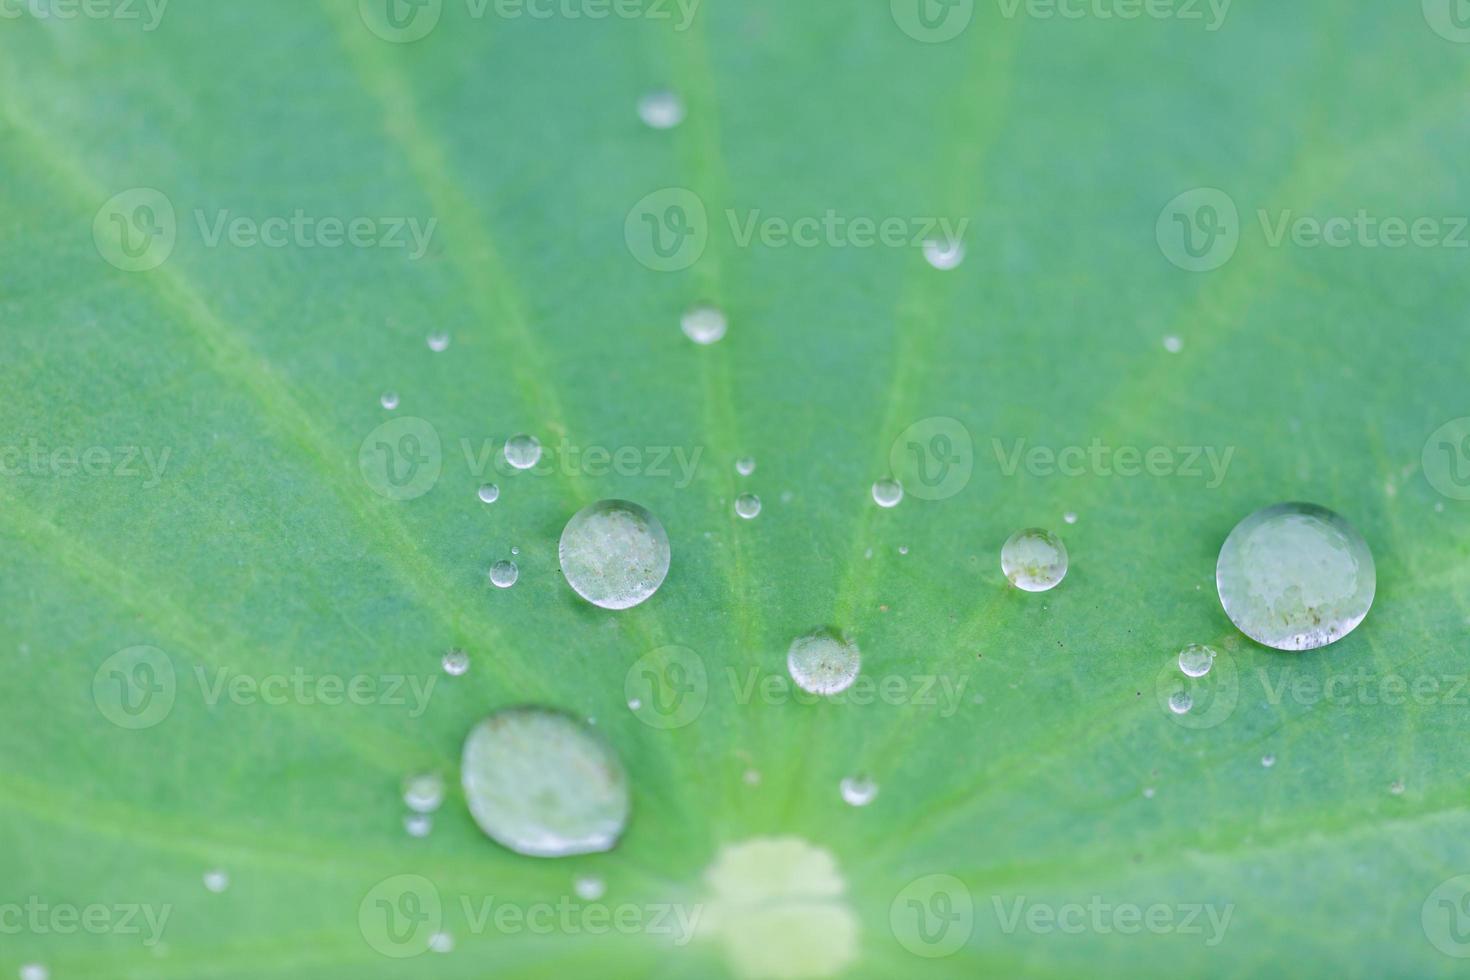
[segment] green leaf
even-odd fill
[[[5,341],[0,534],[6,683],[0,689],[0,976],[34,963],[68,978],[928,976],[1452,976],[1470,951],[1466,793],[1467,451],[1465,88],[1470,69],[1463,3],[1237,5],[810,3],[405,2],[220,4],[56,3],[0,6],[0,326]],[[583,717],[626,768],[633,814],[615,850],[573,859],[523,858],[478,830],[458,786],[463,739],[493,710],[530,703]],[[1284,499],[1331,506],[1365,535],[1378,566],[1377,605],[1356,632],[1323,650],[1283,655],[1238,636],[1213,593],[1217,550],[1237,520]],[[621,613],[591,607],[561,577],[557,538],[576,510],[607,497],[647,506],[668,531],[673,567],[651,600]],[[785,666],[791,640],[824,627],[848,634],[863,652],[859,685],[824,702],[791,688]],[[1025,595],[1001,576],[999,546],[1026,526],[1061,534],[1071,569],[1054,591]],[[1222,651],[1186,716],[1165,709],[1177,651],[1192,642]],[[403,778],[438,772],[450,788],[426,838],[404,830]],[[688,116],[668,131],[639,122],[638,99],[663,87],[681,94]],[[703,302],[728,313],[728,335],[702,347],[680,331],[681,314]],[[506,438],[539,437],[544,461],[525,473],[496,462]],[[918,245],[962,229],[964,262],[941,271]],[[840,781],[867,774],[880,789],[868,807],[845,804]],[[904,480],[904,502],[880,509],[869,488],[888,475]],[[485,573],[515,550],[519,581],[502,590]],[[453,647],[472,660],[460,678],[439,667]],[[734,513],[744,491],[763,499],[755,520]]]

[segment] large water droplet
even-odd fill
[[[760,498],[756,495],[751,493],[742,493],[736,499],[734,507],[737,515],[744,519],[754,519],[761,513],[762,505]]]
[[[926,241],[923,245],[923,252],[926,260],[933,268],[943,271],[949,271],[959,266],[963,261],[965,254],[965,247],[962,241],[955,239],[935,239]]]
[[[518,579],[519,569],[515,562],[507,560],[496,561],[489,573],[490,582],[498,588],[508,589],[515,585]]]
[[[895,507],[902,501],[904,494],[901,484],[896,480],[889,478],[884,478],[874,483],[871,490],[873,499],[879,506],[886,509]]]
[[[788,671],[798,686],[808,693],[827,696],[842,692],[852,685],[858,675],[861,664],[861,655],[856,643],[833,628],[821,628],[794,640],[788,650]]]
[[[470,660],[468,655],[464,650],[456,648],[446,652],[442,659],[442,668],[448,675],[458,677],[466,673],[470,665]]]
[[[1189,644],[1178,653],[1178,664],[1181,671],[1186,675],[1193,678],[1203,677],[1209,673],[1217,655],[1217,651],[1208,646],[1199,644]]]
[[[497,484],[488,483],[481,486],[478,491],[478,497],[481,502],[488,504],[496,503],[500,496],[500,489]]]
[[[418,813],[431,813],[439,809],[443,802],[445,790],[443,778],[436,773],[419,773],[407,777],[403,784],[403,801],[410,809]]]
[[[685,116],[685,107],[679,96],[671,91],[659,90],[647,94],[641,98],[638,104],[638,112],[641,120],[651,128],[663,130],[672,128],[680,124]]]
[[[516,469],[521,470],[531,469],[540,461],[542,453],[542,447],[538,439],[530,435],[522,434],[513,437],[506,442],[504,449],[504,455],[507,463]]]
[[[567,714],[543,708],[519,707],[500,711],[474,727],[465,743],[462,766],[464,791],[472,816],[486,834],[514,852],[532,856],[554,857],[606,851],[614,847],[626,826],[631,806],[626,774],[616,754],[583,723]]]
[[[869,776],[853,776],[844,778],[840,784],[840,790],[843,800],[851,806],[860,807],[866,806],[875,800],[878,793],[878,784]]]
[[[709,345],[716,343],[724,337],[728,326],[728,321],[724,311],[709,305],[701,305],[692,308],[684,314],[681,320],[681,328],[688,338],[698,344]]]
[[[1325,508],[1306,503],[1283,503],[1259,510],[1238,523],[1225,542],[1218,557],[1216,583],[1224,610],[1235,626],[1256,642],[1280,650],[1308,650],[1327,645],[1347,635],[1363,621],[1374,600],[1377,572],[1367,543],[1343,517]]]
[[[1017,587],[1029,592],[1048,591],[1061,582],[1067,573],[1068,557],[1066,549],[1060,538],[1051,532],[1036,527],[1015,532],[1004,544],[1001,553],[1002,569],[1008,580]]]
[[[560,566],[569,584],[579,595],[601,608],[618,610],[633,607],[648,599],[658,590],[668,573],[671,557],[668,539],[663,527],[653,514],[637,504],[620,500],[604,500],[586,507],[570,520],[562,533],[559,545]]]

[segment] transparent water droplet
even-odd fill
[[[501,560],[494,563],[489,572],[489,579],[494,586],[501,589],[508,589],[516,584],[519,574],[519,569],[515,562],[507,560]]]
[[[665,130],[679,125],[685,117],[686,110],[683,101],[676,93],[666,90],[657,90],[644,95],[638,102],[638,114],[644,124],[654,129]]]
[[[655,516],[637,503],[619,500],[603,500],[578,512],[566,525],[559,542],[559,560],[562,571],[570,586],[585,599],[601,608],[618,610],[630,608],[644,602],[658,590],[668,573],[671,557],[667,534]]]
[[[456,648],[448,651],[442,657],[442,667],[446,674],[456,677],[464,675],[470,667],[470,658],[464,650]]]
[[[454,940],[450,932],[438,931],[431,935],[428,941],[428,951],[439,954],[446,954],[452,952],[454,948]]]
[[[861,656],[857,644],[834,628],[822,628],[795,639],[790,646],[787,659],[789,675],[801,689],[812,694],[828,696],[840,693],[852,685],[860,672]]]
[[[904,492],[900,483],[896,479],[886,478],[876,481],[872,486],[871,491],[874,502],[879,506],[886,509],[894,508],[903,500]]]
[[[465,742],[462,768],[464,791],[473,818],[487,835],[512,851],[530,856],[553,857],[608,851],[616,844],[626,826],[631,806],[627,777],[618,756],[584,723],[560,711],[533,707],[518,707],[500,711],[475,726]]]
[[[447,332],[439,331],[428,334],[427,343],[430,350],[436,353],[444,352],[450,345],[450,336]]]
[[[491,504],[497,502],[500,496],[500,488],[495,484],[492,483],[482,484],[478,491],[478,497],[480,501],[486,504]]]
[[[1154,798],[1156,792],[1153,787],[1146,787],[1143,791],[1143,795],[1146,799],[1150,799]]]
[[[1307,503],[1283,503],[1259,510],[1245,518],[1231,532],[1220,551],[1216,575],[1217,589],[1225,612],[1239,630],[1257,642],[1279,650],[1310,650],[1335,642],[1350,633],[1363,621],[1372,605],[1376,589],[1376,571],[1371,551],[1362,537],[1343,517],[1325,508]]]
[[[1180,353],[1183,348],[1183,340],[1176,335],[1169,335],[1163,338],[1163,345],[1166,351],[1170,353]]]
[[[574,890],[578,897],[586,901],[593,902],[602,898],[606,890],[604,881],[599,877],[591,875],[584,875],[576,878],[574,882]]]
[[[229,886],[229,876],[223,869],[212,869],[203,874],[203,884],[208,891],[215,894],[223,893]]]
[[[760,784],[762,777],[760,771],[753,769],[748,769],[743,774],[743,780],[746,785],[751,786],[755,786]]]
[[[49,969],[40,963],[29,963],[20,967],[19,972],[19,980],[49,980]]]
[[[508,464],[519,470],[527,470],[533,468],[540,461],[542,454],[542,445],[533,435],[521,434],[508,439],[504,448],[504,456]]]
[[[1168,706],[1170,711],[1177,715],[1187,714],[1193,708],[1193,698],[1188,690],[1180,689],[1172,692],[1168,700]]]
[[[1396,780],[1390,784],[1389,790],[1392,795],[1402,795],[1405,791],[1405,783],[1401,780]]]
[[[906,556],[909,554],[910,550],[909,546],[905,545],[900,545],[898,548],[898,553],[902,556]]]
[[[385,410],[392,411],[397,409],[400,404],[400,400],[399,395],[395,392],[389,391],[382,394],[380,400],[380,404]]]
[[[1068,555],[1062,540],[1052,532],[1038,528],[1030,528],[1016,532],[1002,545],[1001,562],[1003,573],[1014,586],[1029,592],[1039,592],[1051,590],[1062,581],[1068,571]]]
[[[747,477],[753,474],[756,468],[756,460],[752,457],[747,456],[739,459],[735,464],[737,473],[741,476]]]
[[[694,307],[687,311],[681,319],[681,328],[689,339],[700,345],[711,345],[722,339],[726,334],[728,323],[725,313],[717,307],[705,304]]]
[[[427,837],[432,830],[432,817],[426,814],[410,813],[405,816],[403,821],[406,832],[412,837],[420,839]]]
[[[1192,678],[1198,678],[1207,675],[1210,671],[1218,652],[1206,645],[1196,644],[1190,644],[1181,649],[1178,655],[1178,664],[1181,671],[1186,675]]]
[[[438,773],[418,773],[405,778],[402,789],[402,799],[409,809],[417,813],[431,813],[437,811],[443,803],[445,792],[444,779]]]
[[[1263,754],[1260,761],[1263,768],[1270,768],[1274,766],[1277,758],[1272,754]]]
[[[636,712],[642,709],[642,701],[638,698],[633,698],[628,700],[627,705],[630,711]]]
[[[762,504],[760,499],[757,495],[750,493],[742,493],[736,499],[734,507],[738,516],[748,520],[756,518],[762,510]]]
[[[963,242],[957,239],[935,239],[924,242],[923,251],[925,259],[933,268],[943,271],[953,270],[961,264],[965,256],[965,247]]]
[[[510,550],[513,556],[520,556],[520,550],[518,546],[512,546]]]
[[[1075,525],[1079,520],[1077,513],[1069,511],[1064,514],[1064,522],[1069,525]]]
[[[879,788],[877,783],[870,777],[863,775],[847,777],[841,780],[840,789],[842,799],[848,804],[855,807],[867,806],[877,798]]]

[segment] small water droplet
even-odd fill
[[[629,710],[635,712],[641,710],[642,706],[642,701],[638,698],[632,698],[627,703]]]
[[[1404,793],[1405,789],[1405,783],[1401,780],[1396,780],[1390,785],[1389,790],[1392,795],[1400,795]]]
[[[1257,642],[1279,650],[1310,650],[1333,643],[1353,631],[1366,618],[1376,592],[1376,573],[1372,554],[1366,542],[1343,517],[1323,507],[1303,503],[1283,503],[1258,510],[1245,518],[1230,533],[1219,554],[1216,577],[1217,590],[1225,612],[1239,630]]]
[[[464,650],[456,648],[448,651],[442,657],[442,667],[446,674],[456,677],[464,675],[469,668],[470,664],[469,656]]]
[[[478,491],[478,497],[480,501],[486,504],[491,504],[497,502],[500,496],[500,489],[497,484],[488,483],[481,486]]]
[[[421,839],[427,837],[432,829],[432,819],[428,814],[410,813],[405,816],[403,821],[406,832],[412,837]]]
[[[420,773],[411,775],[404,780],[402,790],[403,801],[413,812],[426,814],[437,811],[443,803],[445,790],[444,779],[438,773]]]
[[[576,877],[574,884],[574,890],[578,897],[586,901],[593,902],[602,898],[606,890],[604,881],[600,877],[589,875]]]
[[[658,90],[646,94],[638,101],[638,113],[641,120],[649,127],[660,130],[670,129],[680,124],[685,117],[685,107],[681,97],[669,90]]]
[[[760,514],[762,507],[761,500],[756,494],[744,493],[737,496],[734,507],[737,515],[746,520],[754,519]]]
[[[870,777],[861,775],[846,777],[840,782],[840,790],[842,798],[847,804],[856,807],[863,807],[873,802],[878,794],[878,784]]]
[[[429,334],[427,338],[427,344],[430,350],[436,353],[444,352],[450,345],[450,335],[446,332],[439,331]]]
[[[380,401],[381,406],[386,410],[391,411],[395,410],[399,407],[400,401],[399,395],[395,392],[388,391],[382,394]]]
[[[520,556],[520,550],[518,546],[512,546],[510,550],[513,556]]]
[[[907,556],[910,551],[909,546],[905,545],[900,545],[898,548],[899,555],[903,556]]]
[[[503,709],[475,726],[464,746],[462,770],[465,795],[472,817],[487,835],[512,851],[530,856],[555,857],[606,851],[615,846],[627,823],[630,810],[630,794],[626,773],[616,754],[582,722],[560,711],[533,707]]]
[[[229,876],[223,869],[213,869],[203,874],[203,883],[207,890],[216,894],[222,893],[229,887]]]
[[[834,628],[821,628],[798,638],[791,643],[788,653],[788,670],[792,678],[802,690],[812,694],[828,696],[840,693],[850,687],[857,677],[861,666],[861,656],[857,644]]]
[[[1077,513],[1070,511],[1064,514],[1064,522],[1069,525],[1075,525],[1079,520]]]
[[[1209,673],[1217,655],[1217,651],[1207,645],[1195,644],[1188,644],[1178,653],[1178,664],[1181,671],[1186,675],[1193,678],[1203,677]]]
[[[31,963],[20,966],[19,973],[19,980],[49,980],[49,971],[44,965],[37,963]]]
[[[584,508],[569,521],[561,535],[558,552],[561,570],[570,586],[586,600],[601,608],[618,610],[630,608],[647,600],[658,590],[668,573],[671,555],[667,533],[655,516],[637,503],[618,500],[604,500]]]
[[[1263,768],[1270,768],[1274,766],[1277,758],[1272,754],[1263,754],[1260,761]]]
[[[961,264],[965,256],[965,247],[963,242],[957,239],[936,239],[923,242],[923,251],[925,259],[933,268],[943,271],[953,270]]]
[[[538,439],[530,435],[521,434],[508,439],[504,447],[504,456],[508,464],[519,470],[527,470],[533,468],[540,461],[542,454],[542,446]]]
[[[681,328],[689,339],[700,345],[711,345],[725,337],[728,325],[727,317],[723,311],[711,305],[699,305],[688,310],[681,319]]]
[[[743,780],[747,786],[755,786],[760,784],[761,780],[761,774],[758,770],[748,769],[743,774]]]
[[[454,941],[452,935],[443,931],[433,933],[428,942],[428,949],[437,954],[446,954],[452,952],[454,948]]]
[[[754,458],[748,456],[738,459],[735,465],[737,473],[741,476],[749,476],[753,474],[756,468],[756,462]]]
[[[1175,335],[1169,335],[1163,338],[1163,345],[1166,351],[1170,353],[1180,353],[1183,348],[1183,342],[1181,338]]]
[[[864,555],[864,559],[870,560],[873,556],[874,552],[872,546],[865,549]]]
[[[1192,696],[1188,690],[1180,689],[1172,692],[1168,700],[1168,706],[1170,711],[1177,715],[1187,714],[1193,707],[1193,701]]]
[[[1154,798],[1156,790],[1152,787],[1146,787],[1143,791],[1143,796],[1148,799]]]
[[[1003,573],[1014,586],[1029,592],[1039,592],[1051,590],[1062,581],[1068,571],[1068,555],[1062,540],[1051,532],[1037,527],[1016,532],[1002,545],[1001,562]]]
[[[490,570],[489,577],[492,584],[501,589],[508,589],[515,585],[518,579],[519,569],[515,562],[507,560],[496,561]]]
[[[896,480],[889,478],[877,480],[871,487],[872,498],[880,508],[888,509],[895,507],[903,500],[904,492],[900,483]]]

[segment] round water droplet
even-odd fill
[[[422,773],[409,776],[403,781],[403,802],[413,811],[419,813],[431,813],[439,809],[443,802],[445,790],[443,778],[436,773]]]
[[[895,507],[903,500],[904,492],[900,483],[896,479],[886,478],[873,483],[871,492],[873,500],[881,507],[887,509]]]
[[[446,652],[442,659],[442,668],[448,675],[458,677],[466,673],[470,665],[469,655],[465,651],[456,648]]]
[[[1401,780],[1396,780],[1390,784],[1389,790],[1392,795],[1402,795],[1405,790],[1405,783]]]
[[[847,804],[857,807],[866,806],[874,801],[878,793],[878,784],[871,778],[867,776],[854,776],[844,778],[839,785],[842,798]]]
[[[1078,521],[1078,515],[1074,512],[1070,512],[1064,513],[1064,522],[1069,525],[1075,525]]]
[[[1189,691],[1182,689],[1172,692],[1168,700],[1168,706],[1170,711],[1177,715],[1187,714],[1193,707],[1193,698]]]
[[[684,314],[681,320],[682,330],[689,339],[700,345],[711,345],[722,339],[726,333],[728,325],[727,317],[723,311],[710,305],[701,305],[692,308]]]
[[[500,489],[497,484],[488,483],[481,486],[478,491],[478,497],[480,501],[486,504],[491,504],[497,502],[500,496]]]
[[[1189,644],[1178,653],[1178,662],[1180,670],[1186,675],[1193,678],[1203,677],[1209,673],[1217,655],[1217,651],[1208,646],[1199,644]]]
[[[1284,503],[1262,509],[1241,520],[1224,543],[1217,562],[1216,584],[1224,610],[1235,626],[1254,641],[1279,650],[1308,650],[1327,645],[1347,635],[1363,621],[1373,603],[1376,587],[1374,560],[1366,542],[1343,517],[1325,508],[1306,503]]]
[[[489,577],[492,584],[501,589],[508,589],[515,585],[518,579],[519,571],[518,566],[513,561],[503,560],[495,562],[489,573]]]
[[[29,963],[20,967],[19,972],[19,980],[49,980],[49,971],[44,965],[37,963]]]
[[[643,123],[652,128],[662,130],[673,128],[681,123],[685,116],[685,107],[679,95],[667,90],[658,90],[647,94],[640,99],[638,105],[638,113]]]
[[[432,819],[428,814],[411,813],[404,816],[404,826],[407,833],[414,838],[426,838],[432,830]]]
[[[1272,754],[1269,753],[1262,756],[1260,761],[1263,768],[1270,768],[1274,766],[1277,758]]]
[[[835,629],[821,628],[794,640],[788,650],[788,669],[792,678],[801,689],[812,694],[830,696],[846,690],[857,678],[861,664],[860,651],[855,643]]]
[[[432,952],[440,954],[446,954],[452,952],[454,948],[454,941],[452,935],[446,932],[440,931],[431,935],[428,941],[428,949]]]
[[[519,470],[527,470],[537,465],[542,455],[542,447],[538,439],[530,435],[522,434],[513,437],[506,442],[504,449],[504,456],[508,464]]]
[[[1152,799],[1155,795],[1156,791],[1153,787],[1146,787],[1143,791],[1143,796],[1148,799]]]
[[[909,554],[910,550],[909,546],[905,545],[900,545],[898,549],[898,553],[902,556],[906,556]]]
[[[446,332],[439,331],[429,334],[427,338],[427,344],[430,350],[437,353],[447,350],[450,344],[450,335]]]
[[[759,785],[761,781],[761,774],[758,770],[748,769],[743,774],[743,780],[746,785],[751,786]]]
[[[513,556],[520,556],[520,550],[518,546],[512,546],[510,550]]]
[[[395,392],[384,392],[380,399],[381,406],[386,410],[391,411],[395,410],[399,407],[400,401],[399,395]]]
[[[222,869],[213,869],[203,874],[203,882],[206,889],[212,893],[218,894],[223,892],[229,887],[229,875]]]
[[[465,744],[462,767],[465,796],[474,820],[488,836],[515,852],[531,856],[554,857],[607,851],[616,844],[626,825],[631,805],[626,773],[615,753],[585,725],[566,713],[532,706],[502,710],[474,727]]]
[[[635,712],[641,710],[642,706],[642,700],[638,698],[630,698],[627,703],[629,710]]]
[[[1004,544],[1001,553],[1001,563],[1004,574],[1013,585],[1028,592],[1039,592],[1051,590],[1062,581],[1068,571],[1068,555],[1062,540],[1051,532],[1036,527],[1015,532]]]
[[[744,519],[754,519],[760,514],[762,507],[761,500],[756,494],[744,493],[737,497],[734,505],[737,515]]]
[[[1183,347],[1183,342],[1181,338],[1175,335],[1168,335],[1163,340],[1163,345],[1167,352],[1172,353],[1178,353],[1182,351]]]
[[[926,260],[933,268],[943,271],[948,271],[958,267],[962,262],[965,256],[965,247],[962,241],[955,239],[936,240],[924,241],[923,252]]]
[[[589,875],[583,875],[574,880],[574,889],[578,897],[586,901],[596,901],[605,895],[605,884],[600,877]]]
[[[581,596],[601,608],[618,610],[633,607],[645,601],[658,590],[668,573],[671,557],[668,539],[663,527],[654,515],[638,504],[619,500],[604,500],[586,507],[570,520],[562,533],[559,545],[560,567],[569,584]]]
[[[736,470],[739,475],[748,477],[753,474],[756,468],[756,462],[754,458],[746,456],[736,461]]]

